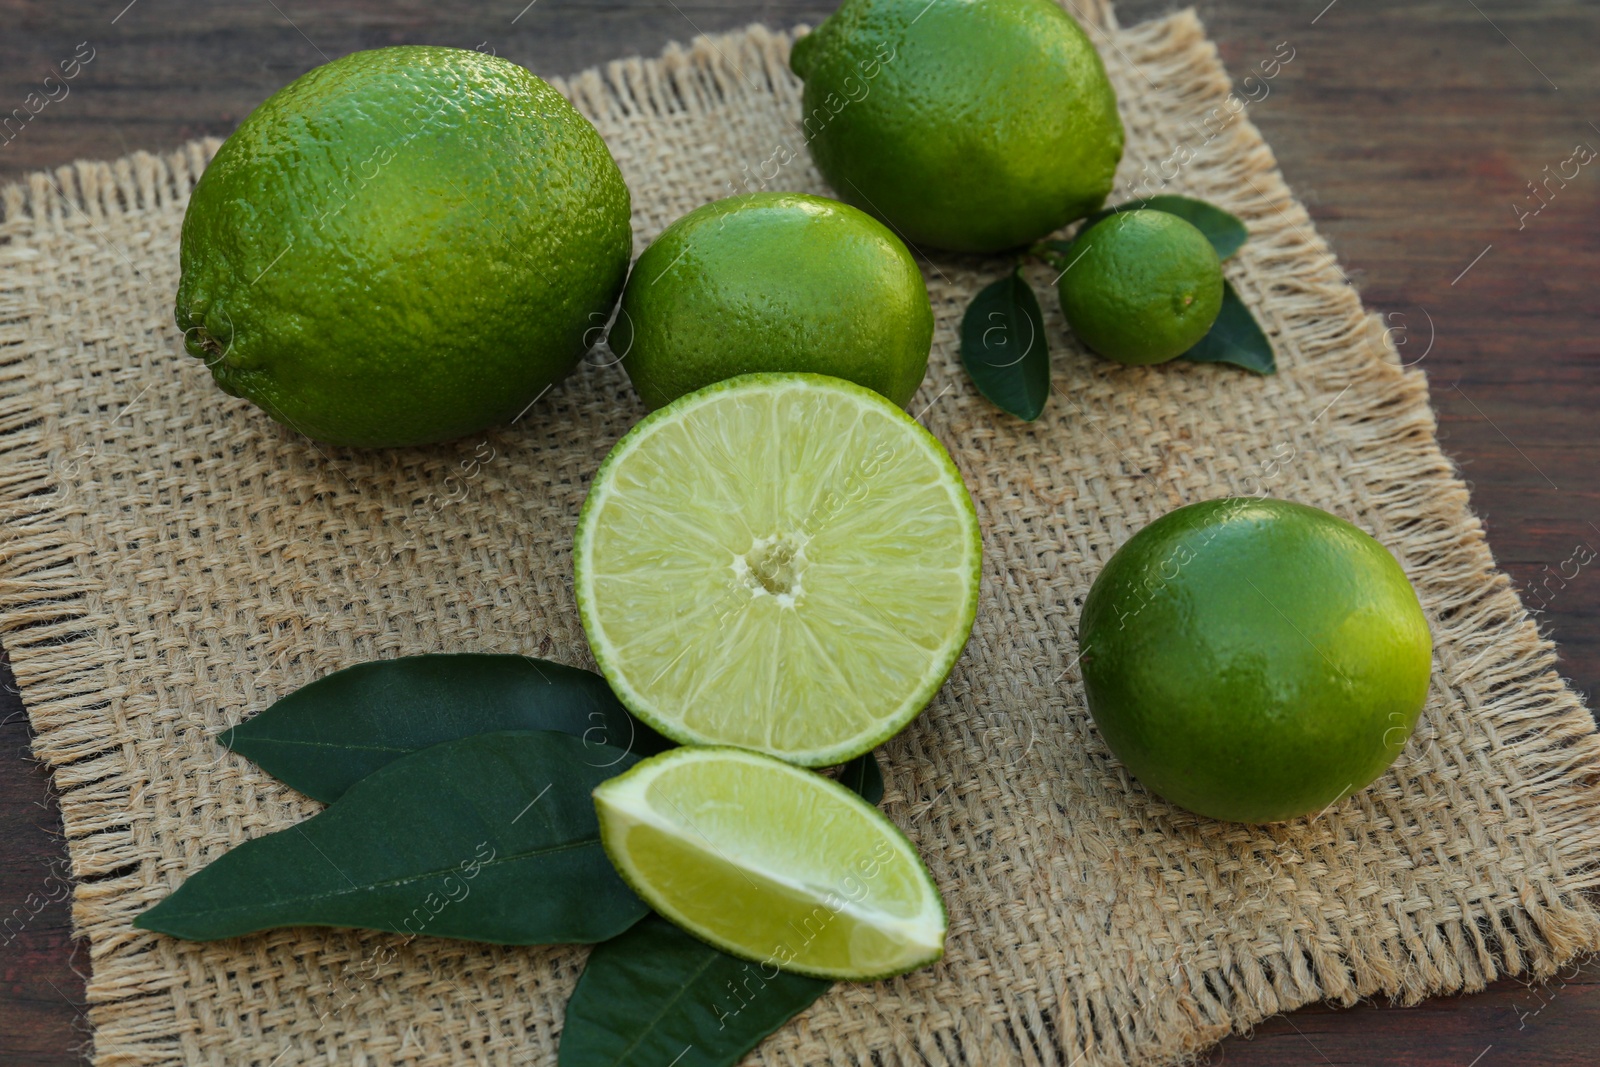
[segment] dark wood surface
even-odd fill
[[[1467,0],[1398,4],[1368,0],[1204,0],[1198,8],[1237,80],[1287,42],[1295,54],[1250,113],[1370,306],[1388,315],[1406,356],[1428,370],[1444,446],[1464,469],[1496,554],[1561,650],[1560,669],[1588,699],[1600,681],[1600,560],[1571,572],[1600,542],[1600,489],[1595,449],[1600,398],[1600,160],[1542,194],[1547,206],[1521,221],[1512,206],[1538,207],[1527,185],[1557,171],[1580,143],[1600,151],[1600,4]],[[86,41],[94,56],[0,153],[0,181],[68,161],[172,147],[199,134],[226,135],[258,101],[314,65],[352,50],[407,42],[483,47],[549,75],[759,20],[778,27],[822,18],[834,5],[793,0],[535,0],[447,6],[412,0],[243,0],[223,5],[190,0],[96,0],[92,3],[0,0],[0,116],[7,114]],[[1600,1063],[1600,967],[1590,963],[1540,987],[1506,981],[1479,995],[1435,1000],[1419,1007],[1305,1008],[1220,1045],[1208,1062],[1239,1065],[1398,1064],[1442,1067]],[[65,857],[47,775],[27,758],[27,724],[7,670],[0,693],[0,923],[21,916],[0,933],[0,1065],[50,1067],[81,1062],[84,953],[72,940],[57,873]],[[1172,5],[1131,0],[1120,8],[1125,23],[1164,12]]]

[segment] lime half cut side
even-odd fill
[[[644,419],[618,443],[597,473],[579,520],[574,553],[576,600],[598,664],[622,702],[655,729],[682,743],[730,745],[757,750],[806,766],[828,766],[866,752],[904,727],[936,694],[967,641],[976,612],[981,558],[980,532],[973,504],[947,452],[930,433],[879,394],[836,378],[805,374],[755,374],[729,379],[680,398]]]
[[[828,979],[871,980],[906,973],[941,957],[948,923],[941,897],[913,845],[883,814],[843,786],[820,775],[753,752],[728,748],[679,748],[649,759],[594,790],[604,847],[622,877],[659,914],[723,951],[764,965]]]

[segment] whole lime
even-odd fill
[[[675,221],[641,255],[626,286],[612,343],[641,398],[651,409],[724,378],[752,372],[812,372],[845,379],[874,390],[904,407],[925,377],[934,321],[922,274],[903,244],[877,220],[847,205],[821,197],[787,193],[754,193],[712,202]]]
[[[1091,714],[1112,751],[1147,788],[1180,806],[1213,818],[1260,824],[1316,812],[1371,783],[1395,760],[1412,732],[1428,691],[1432,643],[1419,601],[1397,562],[1376,540],[1349,523],[1307,505],[1254,497],[1212,500],[1179,508],[1137,532],[1107,563],[1085,601],[1080,622],[1081,666]]]
[[[846,0],[834,14],[794,44],[790,66],[805,81],[803,128],[814,162],[841,197],[887,221],[906,241],[958,251],[990,252],[1025,244],[1097,209],[1110,190],[1125,140],[1114,93],[1096,50],[1077,23],[1053,0]]]
[[[301,77],[260,105],[224,144],[194,189],[182,230],[176,318],[189,353],[206,362],[223,391],[252,400],[278,421],[322,441],[371,447],[448,440],[512,418],[582,357],[589,331],[604,323],[624,279],[631,250],[629,199],[621,174],[595,129],[551,87],[522,67],[478,52],[432,47],[398,47],[350,54]]]
[[[1215,248],[1200,230],[1177,215],[1155,210],[1138,210],[1113,214],[1080,233],[1068,252],[1068,264],[1058,282],[1058,294],[1069,326],[1092,350],[1121,363],[1138,365],[1165,362],[1189,350],[1207,334],[1221,309],[1224,280]]]

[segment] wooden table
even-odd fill
[[[1286,41],[1295,55],[1250,113],[1371,307],[1386,314],[1407,358],[1428,370],[1443,443],[1470,481],[1494,551],[1561,650],[1561,670],[1589,697],[1600,680],[1600,560],[1570,576],[1575,548],[1600,547],[1600,466],[1594,457],[1600,411],[1600,166],[1586,167],[1533,216],[1528,183],[1555,171],[1580,142],[1600,150],[1600,8],[1574,1],[1442,0],[1399,5],[1359,0],[1205,0],[1199,10],[1237,79]],[[761,21],[776,26],[819,21],[834,5],[793,0],[533,0],[503,0],[463,14],[428,2],[246,0],[221,6],[194,0],[100,0],[67,8],[44,0],[0,0],[0,116],[10,112],[64,60],[91,55],[61,96],[0,149],[0,180],[71,161],[172,147],[201,134],[226,135],[263,98],[315,64],[356,49],[412,42],[490,48],[541,73],[566,73],[626,53],[654,54],[666,42]],[[1391,1064],[1484,1067],[1600,1063],[1600,966],[1589,964],[1539,988],[1506,981],[1476,996],[1440,999],[1416,1008],[1304,1009],[1218,1047],[1209,1063],[1239,1065]],[[52,1067],[80,1062],[85,951],[70,939],[59,869],[65,857],[46,774],[27,759],[27,724],[7,669],[0,692],[0,917],[27,917],[13,941],[0,931],[0,1062],[9,1067]],[[1173,5],[1128,0],[1120,11],[1125,23],[1161,13]]]

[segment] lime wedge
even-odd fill
[[[972,628],[978,597],[981,545],[975,508],[948,454],[933,436],[879,394],[835,378],[805,374],[751,374],[727,380],[680,398],[644,419],[616,445],[597,473],[579,520],[574,549],[576,600],[597,663],[622,702],[648,724],[682,744],[728,744],[760,751],[806,766],[824,766],[856,757],[899,731],[931,700],[951,670]]]
[[[662,916],[725,952],[774,968],[830,979],[869,980],[905,973],[940,958],[948,921],[938,891],[911,843],[883,814],[843,786],[820,775],[744,749],[691,747],[668,750],[594,789],[603,845],[622,878]]]

